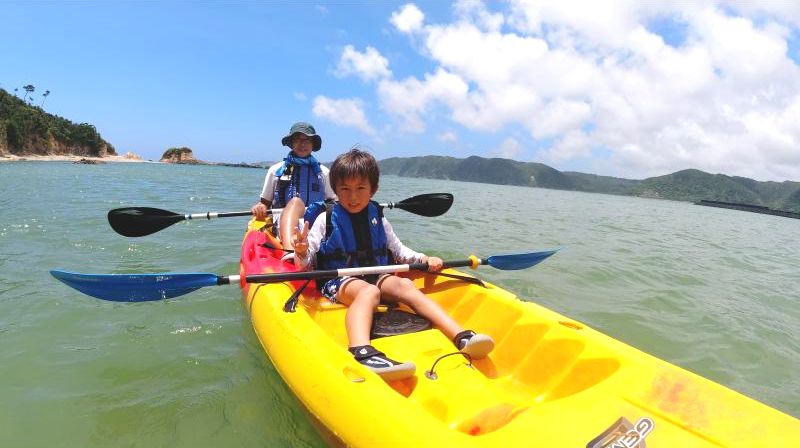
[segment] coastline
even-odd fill
[[[105,162],[120,163],[163,163],[161,162],[145,160],[138,158],[129,158],[118,155],[102,157],[97,157],[70,155],[30,155],[20,156],[12,154],[4,154],[0,156],[0,163],[5,162],[20,162],[24,161],[35,162],[77,162],[84,159],[100,163]]]

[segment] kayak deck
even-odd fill
[[[278,371],[315,420],[321,423],[332,441],[354,446],[417,445],[483,446],[552,444],[558,446],[636,446],[641,440],[656,446],[757,446],[779,443],[800,446],[800,421],[702,377],[646,354],[534,303],[521,301],[508,292],[487,282],[485,288],[455,279],[420,273],[407,274],[424,293],[439,303],[462,326],[494,337],[496,347],[489,357],[469,363],[443,334],[435,329],[375,339],[372,344],[392,358],[416,363],[417,373],[411,380],[386,382],[353,360],[347,349],[344,306],[321,299],[311,283],[300,298],[296,313],[283,312],[283,303],[303,282],[245,285],[243,299],[261,343]],[[277,260],[277,253],[260,245],[270,237],[260,232],[250,231],[243,242],[242,267],[246,273],[292,271],[293,265]]]

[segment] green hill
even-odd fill
[[[695,169],[687,169],[667,175],[645,179],[639,185],[632,189],[632,194],[639,196],[689,201],[697,201],[702,199],[760,205],[761,199],[754,191],[729,177],[721,174],[714,175]]]
[[[508,159],[496,158],[489,159],[473,156],[463,159],[444,156],[425,156],[406,158],[388,158],[380,161],[381,173],[408,177],[416,177],[496,184],[530,186],[547,188],[568,189],[576,189],[573,181],[562,173],[544,164],[520,162]]]
[[[733,177],[721,174],[710,174],[699,170],[691,169],[642,180],[635,180],[573,172],[561,172],[544,164],[516,161],[498,158],[485,158],[474,156],[463,159],[440,156],[424,156],[426,157],[391,158],[380,161],[381,173],[410,177],[445,179],[493,184],[525,186],[657,198],[686,201],[710,200],[766,206],[774,209],[800,212],[800,182],[761,182],[741,177]]]
[[[47,113],[39,107],[27,104],[22,100],[0,88],[0,154],[29,155],[73,155],[102,157],[108,155],[116,155],[114,147],[103,139],[93,125],[86,123],[76,124],[64,118]]]
[[[645,179],[636,187],[632,189],[632,194],[639,196],[652,197],[691,201],[708,200],[764,206],[775,209],[800,212],[800,183],[787,181],[783,182],[760,182],[748,178],[718,174],[711,174],[698,170],[689,169],[667,175]]]

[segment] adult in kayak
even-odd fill
[[[283,160],[270,166],[267,172],[259,201],[250,209],[257,219],[264,220],[270,208],[283,208],[280,219],[274,223],[273,234],[279,237],[285,249],[292,249],[291,240],[292,228],[296,228],[299,218],[304,215],[307,204],[337,198],[329,183],[329,169],[318,162],[312,153],[320,150],[323,141],[310,123],[298,122],[292,125],[288,134],[281,139],[282,145],[292,149]]]
[[[431,272],[440,271],[444,263],[440,258],[427,256],[409,249],[400,241],[377,203],[371,200],[378,188],[379,172],[377,161],[370,154],[355,148],[335,158],[330,174],[331,184],[339,199],[316,218],[312,227],[306,220],[303,230],[293,229],[293,244],[295,251],[295,265],[300,269],[306,269],[314,263],[318,269],[331,270],[353,267],[376,266],[398,263],[427,263]],[[345,321],[349,343],[349,350],[359,362],[388,380],[403,379],[414,375],[415,365],[410,362],[399,362],[391,359],[370,345],[370,331],[375,307],[380,303],[402,303],[429,320],[453,342],[457,349],[476,359],[484,358],[495,347],[492,338],[463,328],[436,303],[415,287],[411,280],[388,274],[353,277],[349,276],[333,278],[327,281],[318,281],[322,294],[332,301],[348,305]]]

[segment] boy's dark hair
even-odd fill
[[[378,190],[379,176],[380,176],[378,164],[376,160],[371,154],[356,147],[353,147],[348,151],[337,156],[330,169],[329,176],[331,186],[334,191],[339,183],[349,178],[359,177],[368,179],[373,193]]]

